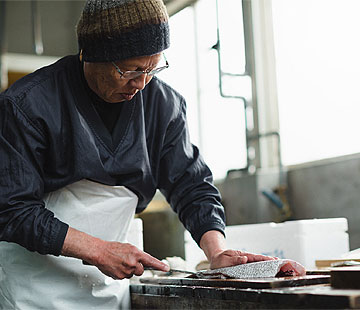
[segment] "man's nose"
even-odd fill
[[[149,77],[146,73],[144,73],[142,74],[136,78],[131,80],[132,83],[133,84],[131,85],[139,90],[145,89],[144,88],[150,79],[150,75]]]

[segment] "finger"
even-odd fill
[[[246,254],[246,255],[248,258],[248,262],[267,261],[265,260],[274,260],[274,258],[269,256],[266,256],[258,254]]]
[[[140,263],[139,263],[136,268],[134,272],[134,275],[139,276],[141,276],[144,272],[144,266]]]
[[[244,264],[248,262],[248,257],[243,255],[239,256],[235,256],[231,257],[231,266],[239,265],[240,264]]]
[[[227,266],[232,266],[245,263],[248,261],[248,257],[241,252],[242,251],[238,251],[232,250],[234,251],[226,251],[226,254],[225,251],[221,257],[220,255],[220,261],[222,265]]]
[[[133,276],[128,273],[120,271],[109,272],[105,272],[101,270],[99,271],[101,271],[108,276],[115,280],[121,280],[130,276],[130,277]]]
[[[247,253],[239,250],[227,250],[223,252],[224,255],[233,256],[246,256],[246,254],[250,254],[251,253]]]
[[[134,272],[135,268],[131,268],[133,269],[122,270],[122,272],[120,274],[121,277],[124,278],[130,279],[134,274]]]
[[[231,256],[227,253],[220,256],[211,262],[210,269],[215,269],[224,267],[228,267],[247,263],[249,261],[248,260],[247,256],[243,255],[237,255],[236,251],[233,251]]]
[[[259,258],[261,257],[268,260],[272,259],[271,260],[275,258],[272,256],[262,254],[254,253],[246,252],[242,252],[241,251],[242,255],[253,256],[257,256]]]
[[[169,265],[168,265],[163,262],[144,252],[141,258],[139,260],[142,264],[144,266],[154,268],[154,269],[166,272],[168,272],[170,269]]]
[[[228,255],[240,256],[244,257],[245,255],[247,258],[247,262],[256,262],[258,261],[273,260],[277,258],[273,257],[264,255],[240,251],[238,250],[229,250],[224,252],[225,253]]]
[[[261,255],[256,255],[257,259],[260,260],[275,260],[275,258],[271,256]]]

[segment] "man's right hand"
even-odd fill
[[[149,267],[166,272],[169,271],[169,266],[148,254],[140,250],[136,247],[128,243],[110,242],[106,242],[103,254],[98,260],[95,266],[103,273],[115,279],[131,278],[134,275],[139,276],[144,273],[144,267]]]
[[[119,279],[130,278],[134,275],[138,276],[142,275],[144,271],[144,267],[148,267],[166,272],[169,271],[169,266],[148,254],[140,250],[131,244],[125,243],[104,241],[77,230],[70,227],[66,236],[61,254],[65,256],[75,257],[87,262],[92,265],[96,266],[102,273],[114,279]]]

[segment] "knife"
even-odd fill
[[[190,271],[175,269],[171,269],[167,272],[164,272],[165,274],[170,275],[174,273],[181,273],[190,274],[194,275],[198,273]],[[161,271],[151,267],[144,267],[144,270],[157,271],[161,272]],[[82,263],[85,265],[92,265],[86,261],[83,260]]]
[[[165,274],[170,275],[174,273],[182,273],[195,275],[198,273],[194,272],[185,270],[175,269],[171,268],[168,272],[165,272]],[[160,270],[150,267],[144,267],[144,270],[157,271],[161,272]]]

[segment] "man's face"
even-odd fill
[[[152,77],[146,74],[142,74],[138,77],[134,79],[124,79],[112,63],[92,63],[84,62],[84,74],[89,87],[101,98],[107,102],[112,103],[127,101],[131,100],[138,91],[143,89],[150,81]],[[161,58],[161,53],[150,56],[144,56],[132,58],[121,61],[115,63],[122,72],[129,71],[149,71],[157,67]]]

